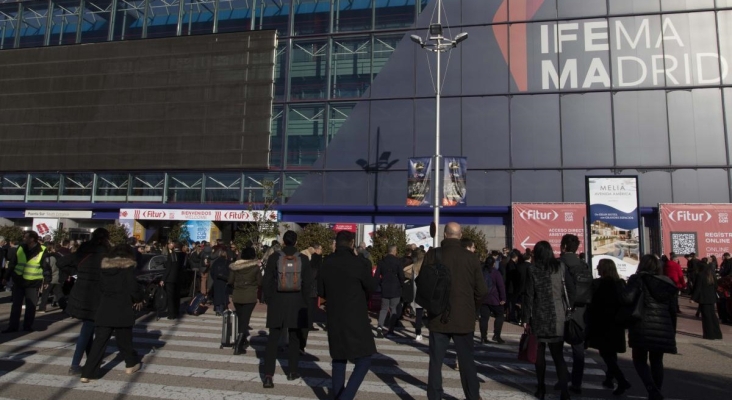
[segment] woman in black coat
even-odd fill
[[[213,258],[211,262],[210,276],[213,280],[213,298],[214,310],[217,316],[221,316],[223,312],[228,306],[229,300],[228,289],[227,287],[229,279],[229,262],[226,249],[224,248],[220,248],[214,251]]]
[[[134,307],[140,310],[144,296],[144,291],[135,278],[136,257],[131,248],[124,243],[115,247],[101,262],[100,287],[101,297],[95,317],[95,338],[88,359],[82,370],[81,383],[87,383],[93,380],[98,376],[100,363],[104,356],[107,344],[113,332],[115,333],[116,344],[125,361],[127,374],[132,374],[140,369],[140,360],[133,347],[132,338],[132,331],[135,321]]]
[[[698,303],[701,313],[702,318],[703,338],[713,340],[722,340],[722,333],[720,327],[719,320],[715,312],[715,305],[718,299],[717,294],[717,280],[714,271],[714,267],[708,264],[704,264],[698,272],[695,280],[696,284],[694,287],[692,295],[692,301]]]
[[[621,294],[621,304],[632,306],[638,301],[642,301],[642,318],[629,327],[629,345],[632,349],[632,359],[637,372],[647,390],[651,400],[664,399],[660,391],[663,381],[663,355],[667,353],[676,354],[677,350],[675,338],[676,334],[676,297],[678,289],[671,279],[663,275],[659,260],[653,255],[646,255],[641,258],[636,274],[631,276],[626,287]],[[650,369],[647,363],[650,358]]]
[[[625,329],[614,321],[620,307],[620,295],[626,283],[618,275],[615,263],[610,259],[601,259],[598,266],[599,279],[595,279],[592,283],[592,299],[587,311],[588,327],[587,343],[589,347],[597,349],[607,366],[606,379],[602,386],[613,388],[613,380],[617,380],[618,386],[613,395],[621,395],[631,387],[618,365],[618,353],[625,353],[626,349],[625,336]]]
[[[102,227],[93,232],[91,240],[81,245],[77,251],[58,260],[57,265],[60,271],[68,276],[77,275],[76,280],[69,295],[67,306],[65,312],[73,318],[81,320],[82,324],[69,370],[69,375],[79,375],[81,371],[81,361],[85,351],[89,357],[95,327],[94,321],[101,294],[99,289],[99,285],[102,259],[109,250],[109,232]]]

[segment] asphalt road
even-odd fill
[[[262,389],[260,371],[266,337],[265,326],[266,308],[259,305],[251,322],[254,346],[245,355],[233,356],[230,348],[219,349],[221,322],[211,313],[196,317],[186,316],[177,321],[156,320],[153,314],[140,316],[134,331],[134,345],[144,360],[143,370],[131,376],[124,375],[124,361],[115,357],[116,348],[111,340],[103,367],[103,378],[85,385],[67,374],[79,325],[78,321],[67,318],[57,309],[38,315],[34,333],[0,334],[0,399],[136,399],[153,398],[177,400],[190,399],[240,399],[263,400],[327,399],[330,383],[330,363],[326,331],[311,332],[306,355],[301,362],[302,380],[287,382],[282,368],[287,366],[286,353],[280,353],[274,389]],[[729,391],[732,386],[732,326],[723,326],[725,341],[708,341],[700,338],[701,326],[690,305],[684,302],[677,338],[680,354],[665,356],[666,373],[663,391],[668,399],[730,399]],[[375,399],[379,400],[425,398],[428,359],[427,342],[415,343],[412,322],[406,321],[406,329],[399,332],[397,339],[376,339],[379,352],[357,396],[359,400]],[[534,366],[516,359],[520,328],[506,323],[503,336],[507,344],[476,345],[475,352],[483,399],[532,399],[536,384]],[[588,350],[582,396],[573,394],[572,399],[604,399],[617,398],[601,386],[605,368],[596,351]],[[443,369],[446,398],[464,398],[454,360],[454,353],[450,352]],[[621,367],[633,385],[625,398],[645,398],[646,394],[633,368],[629,352],[621,355]],[[0,297],[0,327],[6,325],[10,307],[8,295],[4,292]],[[552,365],[548,360],[547,386],[557,381]],[[571,362],[570,350],[565,347],[565,357]],[[546,398],[558,398],[558,393],[552,393]]]

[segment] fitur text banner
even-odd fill
[[[732,252],[732,225],[729,220],[732,213],[732,204],[659,204],[659,209],[662,239],[661,243],[663,253],[667,255],[672,252],[679,255],[682,266],[686,266],[686,261],[683,256],[690,253],[696,253],[699,259],[713,255],[721,258],[724,253]]]

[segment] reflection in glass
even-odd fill
[[[25,199],[28,176],[27,174],[8,173],[4,174],[0,174],[0,200],[5,201],[22,201]]]
[[[7,49],[14,48],[15,44],[14,44],[18,23],[18,8],[20,4],[11,4],[0,4],[0,49]]]
[[[288,23],[290,12],[291,0],[258,0],[257,5],[255,19],[255,29],[260,30],[277,30],[279,36],[289,36]]]
[[[76,43],[77,30],[82,9],[78,0],[70,1],[58,1],[54,2],[53,14],[49,42],[50,45],[55,45],[72,44]]]
[[[181,23],[181,35],[188,35],[212,33],[216,0],[185,0],[183,12],[184,12]],[[220,2],[220,8],[222,2]]]
[[[291,87],[290,92],[291,99],[321,99],[326,97],[326,84],[327,40],[316,40],[314,41],[294,41],[291,55],[292,59],[291,63],[290,76]]]
[[[235,173],[216,173],[206,174],[205,199],[205,203],[240,203],[242,175],[239,173]]]
[[[65,173],[63,176],[60,195],[60,201],[90,201],[92,193],[94,179],[94,175],[91,173]]]
[[[145,7],[145,0],[119,0],[117,4],[117,12],[114,30],[114,40],[138,39],[143,37],[143,30]]]
[[[109,23],[112,10],[113,2],[109,0],[85,0],[81,28],[81,42],[85,43],[102,42],[107,41],[109,33]],[[140,1],[134,2],[130,1],[130,3],[137,3],[141,9],[144,2]],[[119,6],[124,1],[120,0],[118,3]],[[141,25],[138,32],[142,31]],[[119,18],[117,23],[119,26]]]
[[[130,195],[128,199],[130,201],[145,201],[162,202],[165,179],[165,173],[137,173],[132,175],[132,185]]]
[[[247,204],[255,204],[270,203],[276,199],[275,197],[281,193],[281,187],[282,187],[280,175],[279,173],[245,173],[244,188],[244,195],[243,202]]]
[[[30,176],[30,188],[27,199],[29,201],[58,201],[58,197],[60,184],[60,175],[56,173],[37,173]]]
[[[374,80],[380,71],[394,52],[397,45],[403,36],[402,34],[398,34],[394,35],[374,36],[373,53],[372,80],[373,78]]]
[[[38,47],[44,45],[46,26],[48,18],[48,3],[24,3],[20,28],[20,47]]]
[[[415,0],[375,0],[375,29],[386,29],[405,28],[410,27],[414,24],[416,12]]]
[[[357,38],[333,38],[333,44],[331,66],[331,98],[358,98],[362,96],[369,86],[371,81],[371,37],[366,36]]]
[[[253,0],[219,0],[218,17],[218,33],[245,31],[250,30],[253,22],[252,17],[252,8],[255,1]]]
[[[100,201],[125,202],[127,199],[130,175],[126,173],[101,173],[97,175],[97,180],[95,196],[95,201]]]
[[[303,180],[307,177],[307,173],[285,173],[285,178],[283,186],[283,203],[287,203],[290,198],[295,192],[300,185],[302,184]]]
[[[350,113],[356,105],[355,103],[348,103],[344,104],[330,104],[330,111],[328,123],[327,140],[329,144],[331,141],[338,132],[341,126],[347,119]]]
[[[287,139],[287,166],[308,166],[313,164],[325,149],[325,125],[324,121],[325,113],[325,106],[322,104],[312,104],[314,105],[295,106],[291,106],[288,116]]]
[[[274,168],[278,169],[283,167],[282,162],[282,158],[283,140],[285,132],[284,121],[284,110],[282,106],[275,106],[273,109],[271,130],[270,149],[270,168]]]
[[[328,33],[330,28],[330,6],[331,0],[294,0],[294,35],[307,35]]]
[[[176,36],[177,30],[178,20],[181,0],[148,0],[147,25],[147,38]]]
[[[362,0],[358,1],[350,0],[334,0],[334,12],[333,28],[334,32],[360,31],[372,29],[373,4],[373,0]]]
[[[278,46],[276,51],[275,66],[274,98],[276,100],[286,100],[286,80],[288,45],[288,40],[282,40],[284,41],[279,41]]]
[[[194,203],[201,203],[201,192],[203,180],[203,175],[199,173],[170,173],[168,176],[168,180],[166,202],[171,203],[181,202]]]

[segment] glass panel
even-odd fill
[[[148,6],[147,25],[147,38],[176,36],[177,26],[180,7],[179,0],[149,0]]]
[[[145,0],[118,0],[117,13],[114,30],[114,40],[118,40],[137,39],[142,38],[143,25],[144,21]]]
[[[660,11],[660,0],[647,0],[643,1],[633,0],[613,0],[608,2],[610,14],[631,14],[647,12],[656,12]]]
[[[290,93],[291,99],[321,99],[326,97],[326,82],[327,40],[318,40],[316,41],[297,41],[293,42],[292,58],[290,72],[290,78],[291,86]]]
[[[125,202],[127,199],[129,184],[129,174],[125,173],[101,173],[97,175],[97,181],[95,197],[95,201],[100,201]]]
[[[732,7],[732,0],[716,0],[716,3],[718,8],[727,7]]]
[[[325,125],[324,120],[325,110],[325,106],[321,104],[298,106],[291,107],[288,116],[288,124],[286,136],[287,142],[287,166],[310,166],[315,162],[325,149]]]
[[[219,0],[218,19],[218,33],[246,31],[250,30],[252,22],[252,5],[256,1],[252,0]]]
[[[661,0],[662,11],[681,11],[699,9],[709,9],[714,8],[714,0]]]
[[[718,17],[719,40],[720,50],[720,55],[723,60],[722,65],[722,76],[723,74],[725,84],[732,84],[732,74],[730,70],[732,66],[732,10],[727,11],[721,11],[717,13]],[[732,6],[732,0],[730,0],[729,6]]]
[[[606,0],[558,0],[558,13],[560,18],[565,17],[587,17],[603,15],[607,14]]]
[[[262,173],[255,173],[253,174],[245,173],[244,190],[244,197],[243,201],[248,204],[269,202],[275,200],[275,197],[281,195],[281,181],[279,173],[272,174]]]
[[[17,12],[18,8],[18,4],[0,4],[0,49],[8,49],[14,47],[14,40],[18,24],[18,17]]]
[[[182,35],[206,34],[213,32],[213,25],[215,6],[215,0],[185,0],[184,5],[184,12],[182,22]],[[226,2],[220,0],[220,8]],[[242,31],[247,29],[239,29]]]
[[[366,36],[357,38],[334,38],[333,43],[331,67],[331,98],[360,98],[370,85],[371,79],[371,37]]]
[[[402,34],[397,34],[393,35],[374,36],[373,55],[372,78],[375,78],[394,52],[397,45],[403,36]]]
[[[163,173],[139,173],[132,175],[132,186],[131,193],[128,199],[131,202],[137,201],[152,202],[162,202],[164,193],[163,192],[164,188],[165,176]]]
[[[697,170],[685,169],[680,169],[672,172],[673,203],[729,203],[729,183],[727,171],[723,169],[701,169]]]
[[[166,202],[171,203],[183,202],[190,203],[200,203],[203,178],[203,175],[199,173],[176,173],[168,175],[168,186]]]
[[[350,103],[346,104],[330,104],[330,112],[328,124],[327,139],[328,144],[339,131],[340,128],[347,119],[349,115],[356,105],[355,103]]]
[[[719,61],[717,57],[718,49],[715,16],[713,12],[697,12],[691,13],[664,15],[663,20],[663,43],[666,65],[667,86],[712,85],[718,85],[720,81]]]
[[[289,40],[282,40],[284,41],[279,41],[276,53],[275,68],[274,97],[275,101],[281,101],[286,100],[286,76],[287,66],[288,44]]]
[[[54,6],[51,33],[49,41],[50,45],[55,45],[72,44],[76,43],[76,37],[81,9],[79,0],[73,1],[56,1]]]
[[[371,30],[372,26],[372,0],[335,0],[333,28],[334,32],[358,31],[365,30]]]
[[[703,165],[712,166],[725,165],[727,158],[725,149],[723,115],[721,93],[720,89],[695,89],[689,90],[668,91],[667,95],[670,139],[671,139],[671,161],[673,165],[682,166],[692,166]]]
[[[283,144],[283,140],[285,132],[284,121],[284,110],[282,106],[275,106],[273,108],[270,148],[270,168],[283,168],[283,158],[282,154]]]
[[[557,0],[552,0],[532,1],[530,5],[528,4],[527,0],[508,0],[508,17],[510,21],[525,21],[536,20],[553,19],[557,18]]]
[[[27,200],[30,201],[58,201],[59,188],[60,184],[60,175],[56,173],[36,173],[38,174],[31,174],[29,194]]]
[[[63,184],[61,188],[60,199],[62,201],[90,201],[91,199],[94,177],[94,173],[67,173],[63,175]]]
[[[295,0],[294,7],[295,8],[294,15],[294,35],[307,35],[328,33],[330,28],[330,6],[331,0]]]
[[[645,87],[661,87],[665,86],[667,74],[673,76],[678,74],[674,67],[675,57],[670,57],[665,64],[662,56],[662,49],[656,47],[657,41],[661,31],[662,23],[660,16],[640,16],[610,19],[610,46],[612,54],[612,83],[614,88]],[[664,65],[668,66],[668,74],[664,72]]]
[[[10,173],[6,174],[0,174],[0,200],[5,201],[24,201],[26,193],[26,189],[28,176],[27,174],[15,174]]]
[[[555,167],[561,166],[560,112],[558,95],[551,94],[549,95],[537,95],[531,96],[527,95],[515,96],[511,99],[511,143],[512,165],[516,168]]]
[[[112,9],[112,0],[86,0],[81,30],[82,32],[82,43],[100,42],[107,41],[109,32],[109,22]],[[121,19],[118,14],[117,23],[119,25]],[[138,1],[139,2],[141,8],[143,1]],[[123,4],[122,0],[118,4]],[[142,28],[140,23],[140,33]]]
[[[36,47],[44,45],[44,41],[48,15],[48,2],[42,3],[25,3],[23,7],[22,20],[20,34],[20,47]]]
[[[414,24],[416,11],[415,0],[376,0],[375,7],[375,29],[384,29],[405,28],[410,27]]]
[[[222,173],[206,174],[205,203],[240,203],[241,189],[241,173]]]
[[[510,151],[494,151],[498,149],[509,149],[510,142],[509,125],[509,98],[504,96],[497,96],[493,97],[470,97],[462,99],[462,124],[459,136],[455,135],[455,139],[460,138],[461,146],[461,155],[468,158],[470,168],[484,169],[510,168]],[[486,153],[492,156],[486,157]]]
[[[664,166],[669,164],[668,130],[665,91],[635,91],[615,92],[614,97],[614,110],[616,161],[618,166]]]
[[[511,176],[511,202],[561,202],[563,197],[562,176],[560,171],[547,170],[539,171],[528,171],[520,170],[514,172]]]
[[[259,0],[256,12],[255,28],[258,30],[277,30],[279,36],[289,36],[288,22],[291,4],[291,0]]]
[[[285,178],[283,190],[283,195],[284,203],[286,203],[302,183],[305,178],[308,177],[306,173],[289,173],[285,174]]]
[[[610,93],[587,93],[585,94],[568,94],[560,97],[561,105],[562,149],[563,167],[608,167],[614,165],[611,101]]]

